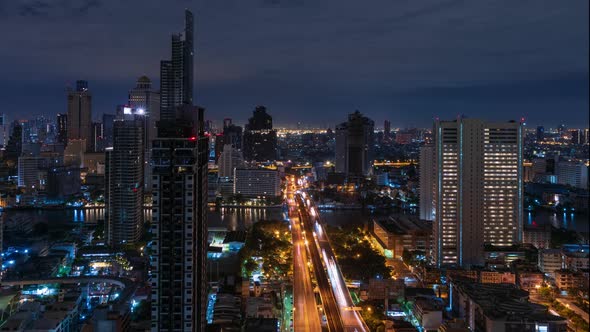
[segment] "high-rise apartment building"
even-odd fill
[[[144,115],[130,108],[126,108],[126,112],[118,117],[114,122],[114,140],[112,148],[107,148],[105,158],[105,184],[106,228],[107,241],[110,246],[117,246],[135,243],[140,239],[143,222],[143,191],[144,146],[143,142],[144,124]]]
[[[472,119],[459,119],[455,121],[436,121],[434,130],[435,138],[434,157],[434,202],[435,206],[434,239],[435,265],[448,265],[467,266],[483,264],[483,252],[485,243],[497,246],[509,246],[522,241],[523,222],[523,187],[522,174],[523,152],[523,125],[517,122],[495,123]]]
[[[152,331],[204,331],[207,300],[206,264],[207,234],[206,218],[207,210],[207,181],[208,139],[202,130],[202,109],[196,132],[189,116],[174,123],[160,122],[158,138],[154,140],[152,151],[152,179],[153,207],[151,232],[153,236],[151,266],[152,298]]]
[[[242,148],[244,153],[244,159],[251,161],[274,161],[277,157],[277,135],[276,130],[273,130],[272,118],[267,112],[265,106],[257,106],[253,112],[253,116],[249,119],[244,131]]]
[[[171,59],[161,61],[160,72],[160,95],[161,99],[160,106],[160,120],[174,121],[177,117],[176,114],[179,105],[193,105],[193,60],[194,56],[193,35],[194,28],[193,15],[190,11],[185,10],[185,28],[183,33],[173,34],[171,42]]]
[[[353,113],[349,114],[347,122],[342,123],[336,127],[336,152],[335,150],[336,172],[345,174],[350,178],[367,176],[371,174],[373,158],[374,130],[374,122],[370,119],[362,115],[358,110]]]
[[[86,140],[86,147],[90,149],[92,138],[92,109],[91,104],[92,100],[92,96],[88,88],[88,81],[76,81],[76,90],[68,90],[67,97],[67,126],[68,124],[67,137],[68,140]]]
[[[151,155],[152,171],[152,218],[151,231],[152,235],[150,265],[150,278],[152,286],[152,331],[205,331],[208,288],[206,276],[207,238],[207,206],[208,138],[204,132],[204,109],[194,107],[192,103],[193,16],[191,12],[185,11],[185,33],[182,39],[177,34],[172,37],[172,61],[162,61],[162,104],[157,138],[153,140]]]
[[[430,145],[420,147],[419,174],[419,187],[420,219],[432,221],[434,220],[435,212],[433,200],[434,192],[434,146]]]
[[[57,113],[57,122],[56,126],[57,132],[57,141],[64,144],[67,144],[67,135],[68,127],[67,114],[63,113],[59,113],[58,115]]]

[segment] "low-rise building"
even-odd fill
[[[587,275],[584,275],[584,273],[565,269],[555,271],[555,282],[557,287],[561,290],[566,290],[581,289],[588,290],[588,284],[589,284]]]
[[[479,273],[479,279],[480,283],[489,284],[516,284],[516,278],[515,274],[509,271],[495,271],[480,270]]]
[[[563,250],[564,267],[573,270],[578,271],[576,270],[586,269],[590,268],[589,263],[589,254],[588,250],[573,251],[569,251]]]
[[[401,258],[404,250],[414,251],[418,250],[424,252],[427,256],[431,249],[432,222],[418,219],[418,218],[406,215],[396,215],[390,216],[386,219],[373,219],[373,231],[375,236],[379,241],[383,248],[384,253],[386,257],[395,258]]]
[[[436,332],[442,323],[442,312],[443,306],[442,302],[437,301],[432,298],[421,298],[416,299],[413,306],[412,313],[418,322],[425,332]]]
[[[562,249],[543,249],[539,251],[539,263],[538,265],[540,270],[547,275],[551,277],[555,276],[554,272],[563,268],[563,264]]]
[[[472,331],[499,332],[530,331],[567,332],[567,319],[550,314],[545,306],[528,301],[529,293],[518,289],[513,285],[483,284],[464,281],[455,281],[450,284],[450,298],[453,315],[464,320]]]
[[[405,284],[403,279],[379,279],[373,278],[369,280],[367,294],[367,300],[374,300],[395,299],[399,297],[403,298],[404,294]]]

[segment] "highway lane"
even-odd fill
[[[338,307],[344,330],[342,331],[351,332],[370,332],[367,326],[358,312],[350,309],[354,305],[342,274],[337,264],[336,258],[328,239],[327,235],[320,222],[319,214],[311,201],[305,198],[305,204],[302,196],[300,201],[308,217],[306,220],[310,227],[318,249],[322,254],[324,264],[327,270],[333,291],[337,300]]]
[[[306,244],[311,260],[314,273],[320,294],[328,326],[330,332],[339,332],[346,331],[340,316],[340,310],[335,296],[326,272],[323,265],[321,257],[312,235],[313,233],[313,229],[310,221],[310,217],[300,195],[296,195],[295,197],[299,210],[299,214],[305,236],[307,241]]]
[[[289,206],[289,213],[291,221],[291,226],[293,249],[293,271],[294,281],[293,285],[294,315],[293,327],[295,332],[314,332],[321,331],[321,325],[310,275],[310,272],[307,265],[308,259],[297,210],[293,197],[293,194],[289,187],[287,191]]]

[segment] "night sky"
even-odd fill
[[[12,119],[65,112],[65,89],[79,79],[87,79],[93,93],[95,118],[104,112],[114,113],[115,105],[124,103],[138,75],[148,75],[158,88],[159,60],[169,58],[170,33],[182,31],[184,7],[193,10],[196,20],[195,92],[197,103],[207,108],[207,117],[219,124],[225,116],[242,125],[257,104],[265,104],[277,125],[333,125],[344,120],[347,114],[357,109],[374,119],[380,128],[384,119],[390,119],[393,127],[430,126],[434,117],[453,120],[458,114],[494,120],[510,120],[525,116],[529,125],[541,124],[554,127],[560,122],[572,127],[588,127],[589,84],[588,0],[556,1],[491,1],[329,0],[204,0],[200,1],[144,0],[0,0],[0,113],[5,113]]]

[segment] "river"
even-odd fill
[[[282,209],[222,208],[218,210],[211,208],[208,214],[208,221],[209,227],[220,228],[226,228],[233,231],[247,229],[258,220],[271,219],[285,219],[285,214]],[[87,224],[95,224],[99,220],[104,219],[104,208],[99,208],[89,209],[43,210],[5,210],[5,218],[11,218],[15,216],[20,216],[31,219],[34,223],[39,222],[46,222],[50,225],[74,223]],[[564,228],[581,232],[588,232],[589,224],[589,215],[554,213],[543,210],[532,212],[525,211],[525,223],[530,224],[536,223],[537,225],[550,224],[556,227]],[[330,210],[321,212],[322,218],[328,225],[340,226],[351,224],[361,224],[365,221],[371,219],[370,215],[359,210]],[[151,218],[151,209],[146,209],[146,218]]]

